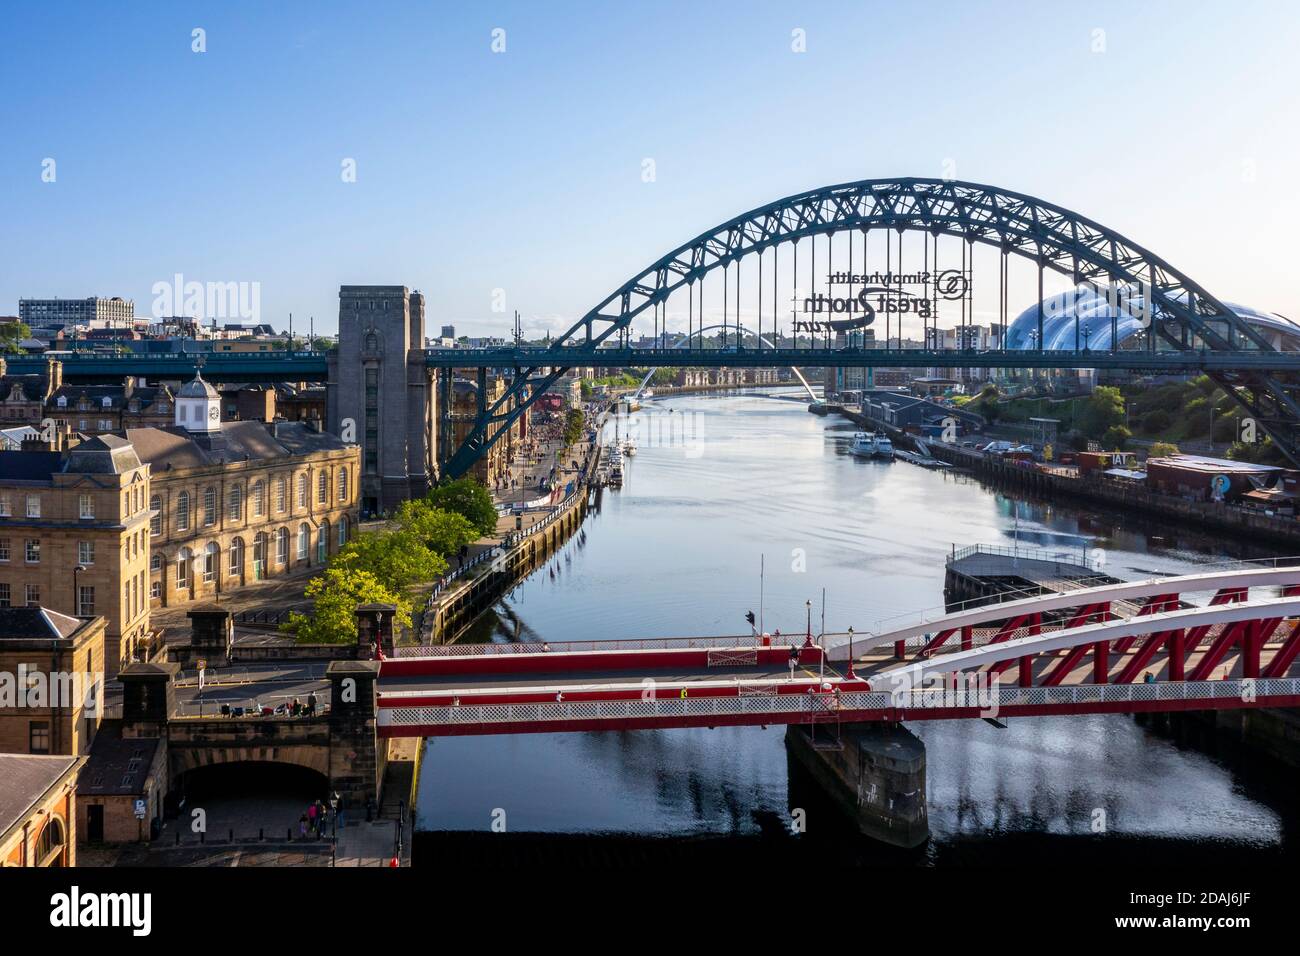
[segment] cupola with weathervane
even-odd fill
[[[220,395],[209,383],[202,379],[201,373],[196,373],[196,377],[181,387],[175,397],[175,424],[192,433],[207,433],[221,431]]]

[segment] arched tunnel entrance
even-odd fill
[[[167,808],[168,827],[177,829],[183,840],[193,840],[197,834],[195,826],[202,824],[207,842],[264,838],[269,841],[296,840],[301,836],[301,818],[316,800],[328,805],[329,795],[328,778],[320,771],[289,763],[254,761],[235,761],[190,768],[173,777]]]

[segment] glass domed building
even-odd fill
[[[1072,290],[1045,298],[1042,303],[1044,348],[1050,350],[1131,348],[1135,343],[1125,343],[1144,330],[1144,323],[1139,317],[1146,308],[1141,294],[1120,294],[1113,303],[1104,291],[1088,285],[1080,285]],[[1270,344],[1280,350],[1300,350],[1300,324],[1275,314],[1268,314],[1240,305],[1224,302],[1235,313],[1265,335]],[[1006,348],[1027,350],[1037,348],[1038,308],[1037,304],[1024,311],[1008,326]],[[1078,341],[1076,342],[1076,315],[1078,319]]]

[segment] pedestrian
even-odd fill
[[[313,690],[309,695],[307,702],[307,710],[308,716],[314,716],[315,714],[318,702]]]
[[[290,711],[291,715],[295,717],[300,716],[302,708],[300,700],[295,696],[292,701]]]
[[[797,645],[792,644],[790,649],[789,664],[791,679],[793,679],[796,667],[799,662],[800,653]]]
[[[314,803],[308,806],[307,813],[308,825],[313,837],[317,832],[317,805]]]
[[[305,839],[307,832],[308,820],[305,811],[300,817],[300,837]]]

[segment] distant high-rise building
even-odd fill
[[[19,307],[20,319],[33,329],[59,329],[71,326],[87,328],[130,328],[135,318],[133,300],[125,300],[119,297],[107,298],[91,297],[84,299],[20,299]]]
[[[441,337],[448,339],[455,339],[456,335],[454,325],[443,325],[441,328]]]
[[[341,286],[338,348],[330,354],[326,404],[328,429],[361,447],[360,505],[364,515],[390,511],[403,500],[425,494],[436,477],[435,398],[432,372],[426,367],[423,356],[425,297],[402,286]]]

